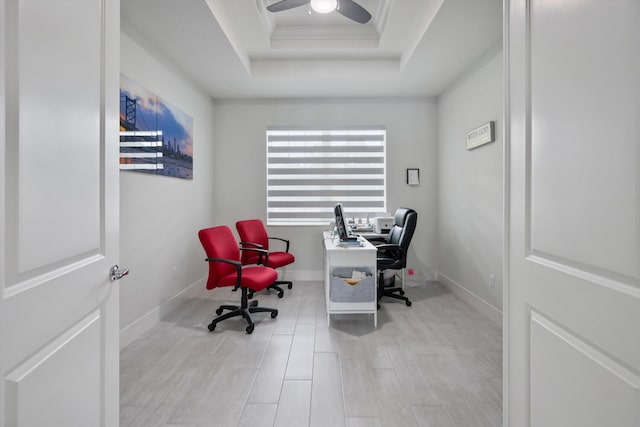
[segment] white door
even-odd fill
[[[506,421],[509,426],[595,426],[640,426],[640,0],[514,0],[506,3],[508,71],[510,134],[508,241],[508,302],[506,306]]]
[[[116,426],[118,422],[118,282],[110,282],[109,268],[118,261],[118,152],[119,2],[114,0],[0,0],[0,203],[1,338],[0,359],[4,379],[0,390],[0,426]]]

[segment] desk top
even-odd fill
[[[358,237],[359,245],[351,244],[341,243],[337,235],[333,236],[331,232],[325,231],[323,233],[323,244],[327,250],[352,250],[356,251],[363,250],[376,250],[375,246],[374,246],[368,241],[362,237]]]

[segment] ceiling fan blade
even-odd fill
[[[366,23],[370,20],[372,16],[368,11],[358,4],[351,0],[339,0],[338,5],[337,12],[350,19],[357,22],[362,24]]]
[[[282,0],[267,7],[267,10],[271,12],[277,12],[286,10],[301,6],[310,3],[310,0]]]

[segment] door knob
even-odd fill
[[[118,265],[113,265],[110,270],[110,275],[111,281],[116,281],[129,274],[129,270],[127,269],[120,269]]]

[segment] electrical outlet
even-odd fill
[[[489,285],[490,289],[494,290],[496,285],[495,276],[493,274],[489,274]]]

